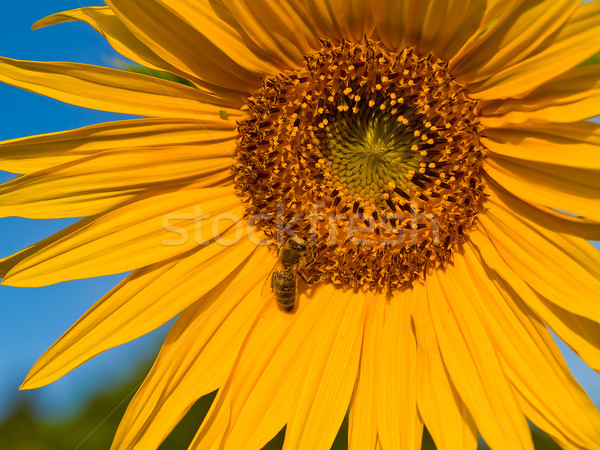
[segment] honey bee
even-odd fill
[[[293,310],[296,304],[297,292],[297,276],[299,276],[307,283],[312,285],[319,277],[306,278],[304,274],[298,270],[305,269],[314,263],[314,254],[313,247],[307,242],[295,236],[286,241],[279,247],[277,252],[278,260],[270,275],[263,286],[262,292],[264,297],[274,296],[280,308],[288,312]]]

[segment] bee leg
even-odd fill
[[[320,280],[321,276],[320,274],[317,274],[310,277],[307,277],[306,275],[299,271],[298,274],[301,278],[306,284],[311,285],[315,283]]]
[[[311,252],[306,255],[304,255],[301,257],[302,261],[302,267],[308,267],[314,263],[315,259],[315,253],[311,251]]]

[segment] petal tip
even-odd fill
[[[30,372],[19,387],[19,391],[30,390],[40,387],[41,387],[41,385],[37,383],[31,382],[34,377]]]

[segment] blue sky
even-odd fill
[[[119,348],[106,352],[48,387],[33,391],[19,392],[17,388],[36,359],[81,315],[124,276],[112,276],[89,280],[82,280],[36,289],[20,289],[0,286],[0,421],[17,399],[31,399],[42,415],[71,414],[93,393],[126,377],[130,369],[152,357],[165,333],[164,329]],[[32,23],[49,14],[82,6],[101,5],[101,2],[66,0],[31,0],[25,3],[4,2],[0,10],[0,55],[21,59],[74,61],[102,65],[113,65],[117,55],[96,32],[86,25],[78,23],[68,23],[34,31],[29,30]],[[116,120],[125,116],[83,109],[4,85],[0,83],[0,96],[2,103],[0,126],[0,140],[79,127],[105,121]],[[14,218],[0,220],[0,257],[6,256],[62,228],[72,222],[64,220],[38,221]],[[569,351],[567,361],[577,377],[596,402],[600,403],[600,377],[587,367]],[[12,176],[0,172],[0,181],[7,181]]]
[[[110,276],[96,279],[74,281],[37,289],[23,289],[0,286],[0,420],[18,398],[30,398],[39,408],[41,414],[67,414],[75,412],[80,404],[100,389],[128,376],[128,370],[154,357],[166,329],[130,344],[107,352],[47,387],[32,391],[19,392],[17,388],[36,359],[80,316],[98,299],[120,281],[124,276]],[[67,0],[40,1],[33,0],[25,3],[2,2],[0,18],[0,55],[19,59],[75,61],[101,65],[112,65],[117,56],[104,39],[88,26],[80,23],[68,23],[33,31],[29,28],[36,21],[51,13],[77,8],[81,6],[102,5],[102,2]],[[126,116],[84,109],[8,86],[0,83],[0,95],[3,107],[0,113],[0,140],[79,127],[95,123],[120,119]],[[0,257],[4,257],[45,237],[73,222],[75,220],[32,220],[17,218],[0,219]],[[0,181],[7,181],[12,175],[0,172]]]

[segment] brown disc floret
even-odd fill
[[[246,101],[248,117],[238,124],[240,136],[236,151],[235,180],[237,193],[243,198],[247,214],[276,243],[295,235],[314,245],[315,261],[307,270],[325,280],[354,287],[396,289],[424,275],[426,271],[450,263],[454,247],[472,226],[483,192],[479,169],[487,151],[479,142],[477,104],[449,74],[447,64],[432,55],[417,55],[412,48],[396,52],[388,51],[378,42],[351,43],[343,40],[338,45],[322,40],[322,50],[306,57],[305,67],[265,78],[261,87]]]

